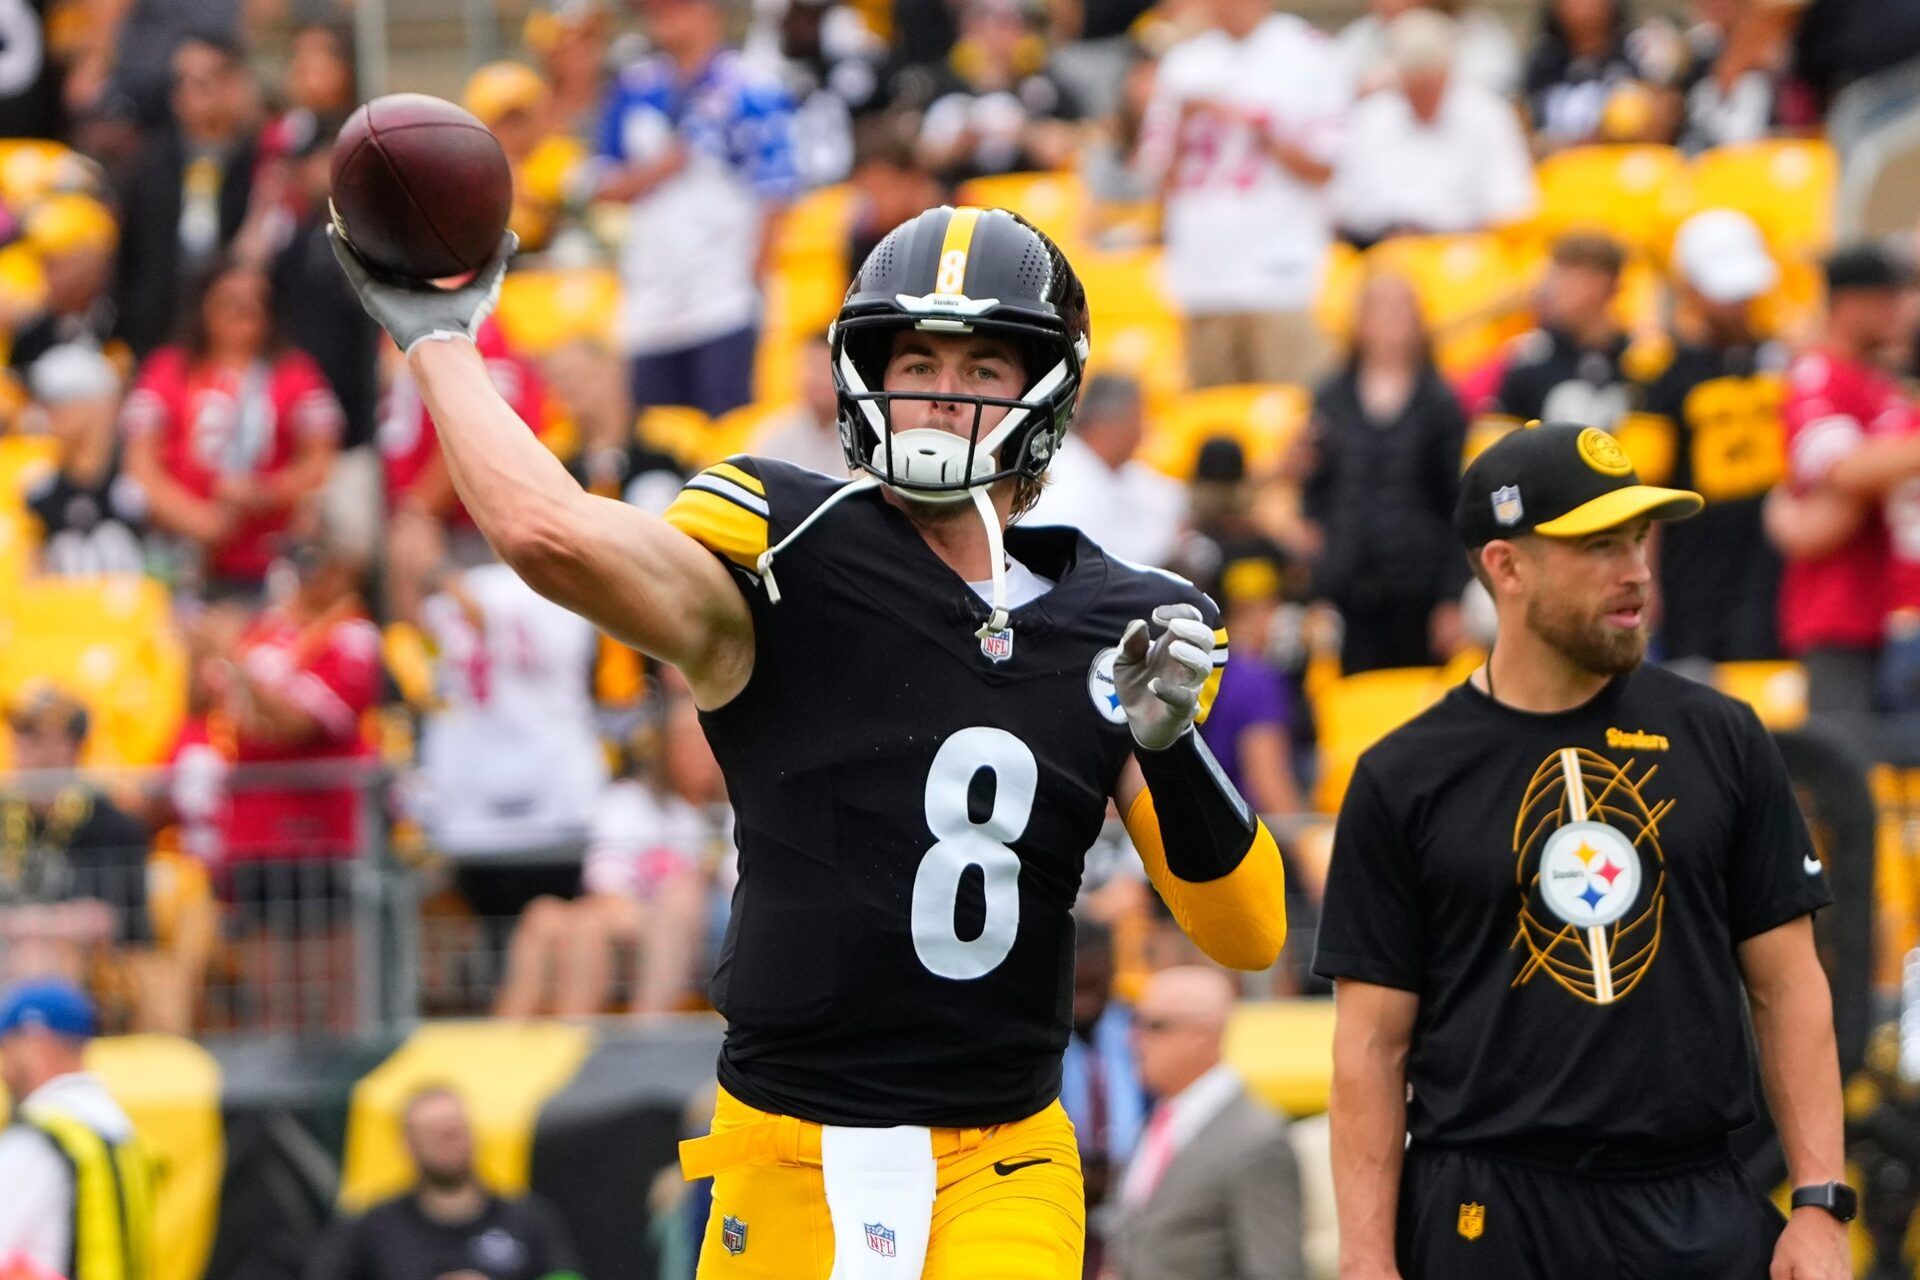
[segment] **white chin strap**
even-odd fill
[[[877,470],[896,477],[889,487],[914,501],[943,505],[971,499],[983,522],[988,543],[992,577],[992,597],[989,618],[975,633],[982,640],[1009,628],[1004,546],[999,516],[989,497],[989,486],[981,482],[997,468],[995,453],[1013,424],[1004,421],[977,446],[953,433],[930,428],[904,430],[891,435],[891,459],[887,440],[878,441],[869,460]],[[966,483],[966,488],[921,489],[920,484],[956,485]],[[972,456],[971,474],[965,480],[969,452]],[[1026,414],[1024,409],[1010,412],[1009,419]]]

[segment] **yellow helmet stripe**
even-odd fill
[[[964,285],[971,243],[978,222],[983,212],[980,208],[967,206],[955,209],[947,225],[936,270],[934,294],[957,296],[964,294]]]

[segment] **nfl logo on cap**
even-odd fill
[[[1520,522],[1524,514],[1523,506],[1518,486],[1504,486],[1495,489],[1491,495],[1491,500],[1494,517],[1497,523],[1504,527],[1512,527]]]
[[[746,1246],[747,1225],[739,1218],[730,1215],[723,1218],[722,1245],[730,1255],[737,1256],[743,1253]]]
[[[873,1252],[885,1257],[896,1256],[896,1232],[878,1223],[865,1223],[864,1227],[868,1247]]]

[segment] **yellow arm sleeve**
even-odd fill
[[[1212,960],[1231,968],[1256,971],[1268,968],[1276,961],[1288,934],[1284,870],[1278,847],[1264,823],[1257,820],[1253,843],[1234,870],[1212,881],[1194,882],[1180,879],[1169,869],[1151,791],[1144,788],[1124,816],[1124,822],[1150,878],[1180,927]]]

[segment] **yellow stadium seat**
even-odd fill
[[[1439,699],[1453,682],[1444,669],[1423,667],[1380,670],[1342,677],[1317,691],[1313,704],[1320,756],[1320,775],[1314,792],[1315,808],[1324,814],[1337,812],[1361,753]]]
[[[167,591],[149,578],[123,576],[92,579],[43,579],[24,582],[12,594],[8,610],[0,622],[0,696],[10,697],[34,681],[50,680],[86,704],[95,719],[84,762],[102,765],[155,763],[170,749],[184,712],[186,665],[183,649],[172,629]]]
[[[1314,307],[1315,318],[1323,333],[1343,343],[1350,335],[1358,294],[1364,279],[1363,254],[1346,242],[1335,242],[1328,254]]]
[[[637,438],[654,448],[670,454],[690,468],[701,467],[719,459],[708,456],[711,420],[698,409],[687,406],[651,406],[639,415],[636,425]]]
[[[1821,255],[1832,245],[1833,213],[1838,167],[1832,148],[1825,141],[1809,139],[1776,139],[1724,146],[1700,154],[1691,165],[1691,208],[1735,208],[1748,214],[1761,228],[1778,256],[1791,260],[1807,260]]]
[[[11,331],[39,312],[45,305],[48,287],[41,261],[37,253],[22,241],[0,248],[0,331]]]
[[[615,336],[620,288],[617,276],[608,269],[592,269],[515,272],[505,278],[496,314],[507,341],[525,355],[543,355],[573,341],[584,340],[611,345]]]
[[[792,407],[792,402],[756,402],[731,411],[712,421],[707,433],[707,444],[720,458],[747,452],[750,445],[768,423]]]
[[[845,271],[854,205],[854,193],[849,186],[842,184],[812,191],[793,203],[780,220],[775,247],[775,260],[783,265],[799,260],[832,259]]]
[[[1063,247],[1070,250],[1084,242],[1088,203],[1086,189],[1077,172],[1024,172],[978,178],[962,185],[955,197],[957,204],[1012,210],[1028,220]]]
[[[1715,666],[1714,683],[1720,691],[1750,704],[1767,728],[1776,732],[1800,728],[1808,717],[1808,678],[1805,670],[1798,662],[1782,661],[1721,662]]]
[[[1090,372],[1124,373],[1139,380],[1151,403],[1162,406],[1185,387],[1184,327],[1181,317],[1164,292],[1157,250],[1091,251],[1074,254],[1074,262],[1088,295],[1091,331]]]
[[[1366,270],[1402,274],[1413,284],[1434,339],[1437,362],[1450,374],[1476,367],[1496,355],[1502,343],[1523,325],[1530,277],[1519,267],[1514,252],[1502,238],[1491,233],[1448,236],[1421,236],[1392,239],[1375,246],[1363,256]]]
[[[1570,148],[1545,158],[1535,170],[1540,193],[1540,209],[1532,225],[1536,235],[1544,239],[1575,231],[1605,232],[1633,247],[1664,257],[1669,247],[1674,229],[1691,208],[1688,166],[1679,152],[1671,147],[1644,145],[1599,145]]]
[[[1145,461],[1177,479],[1190,477],[1201,445],[1211,437],[1229,436],[1242,443],[1250,471],[1263,471],[1278,463],[1295,440],[1311,405],[1306,389],[1289,384],[1242,384],[1207,388],[1183,394],[1152,418],[1142,456]]]
[[[783,334],[797,340],[824,332],[838,312],[846,293],[849,278],[842,261],[818,259],[778,263],[768,279],[765,299],[766,329],[770,332]]]
[[[1334,1021],[1333,1002],[1326,998],[1244,1003],[1236,1007],[1228,1027],[1223,1057],[1238,1070],[1251,1092],[1290,1116],[1299,1117],[1320,1114],[1327,1109],[1330,1088]]]
[[[24,491],[40,476],[53,469],[56,464],[57,448],[55,441],[45,436],[9,436],[0,439],[0,510],[15,511],[22,505]]]

